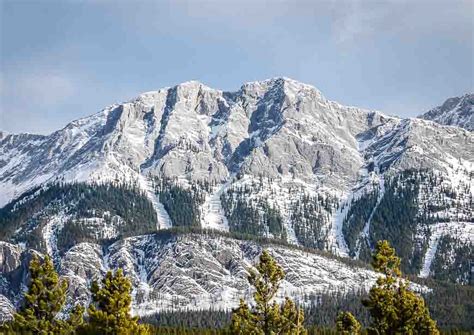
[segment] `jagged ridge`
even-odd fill
[[[212,89],[198,82],[188,82],[173,87],[145,93],[128,102],[110,106],[92,116],[72,122],[64,128],[47,136],[25,134],[1,134],[0,139],[0,207],[35,187],[56,183],[84,182],[98,184],[118,184],[135,185],[156,213],[156,230],[184,223],[202,227],[283,238],[292,243],[328,250],[337,254],[361,257],[360,251],[365,244],[370,247],[376,231],[384,231],[384,227],[374,226],[372,220],[378,224],[377,207],[384,203],[385,183],[410,170],[434,173],[443,182],[429,185],[416,178],[400,187],[419,182],[417,196],[412,205],[416,210],[415,217],[426,215],[426,206],[433,198],[431,192],[446,189],[437,203],[447,205],[446,209],[429,211],[434,218],[428,226],[409,227],[410,243],[426,242],[421,257],[421,275],[433,275],[430,270],[439,240],[445,236],[458,236],[461,228],[464,241],[473,242],[472,216],[474,139],[472,133],[460,128],[443,126],[430,121],[389,117],[379,112],[344,106],[328,100],[315,88],[287,78],[276,78],[264,81],[244,84],[237,92],[225,92]],[[56,215],[44,218],[43,240],[55,243],[70,219]],[[350,219],[357,211],[350,209],[372,191],[378,195],[365,215]],[[182,220],[182,214],[176,211],[185,202],[196,216]],[[104,220],[96,220],[94,228],[107,234],[111,232]],[[31,247],[27,239],[14,240]],[[346,227],[359,220],[356,229]],[[178,203],[176,195],[180,195],[184,202]],[[20,226],[32,221],[29,216]],[[84,281],[85,276],[79,275],[76,280]],[[351,230],[358,236],[346,236]],[[120,217],[125,227],[130,223]],[[99,253],[95,262],[105,257]],[[88,211],[97,211],[92,204]],[[97,238],[93,244],[104,242]]]

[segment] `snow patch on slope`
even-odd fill
[[[49,219],[43,228],[42,232],[44,241],[45,241],[47,253],[54,259],[52,260],[59,261],[59,252],[57,243],[57,239],[60,232],[64,226],[70,216],[64,214],[64,213],[60,213],[56,215]]]
[[[146,195],[151,202],[156,213],[157,217],[157,230],[164,229],[168,229],[172,227],[172,222],[163,204],[159,200],[159,196],[156,194],[155,189],[151,181],[143,175],[139,174],[139,181],[140,187],[144,190]]]
[[[203,213],[201,224],[202,227],[208,229],[212,229],[224,231],[229,231],[229,225],[222,206],[220,197],[228,186],[230,185],[232,178],[229,181],[222,185],[219,185],[214,188],[210,194],[207,194],[204,202],[201,208]]]
[[[378,197],[375,205],[367,221],[364,226],[364,227],[356,244],[356,249],[355,258],[358,259],[360,254],[361,243],[361,239],[365,239],[368,240],[369,236],[370,225],[373,217],[380,203],[384,196],[385,192],[385,184],[384,177],[385,176],[382,175],[378,176],[379,180],[378,192]]]
[[[469,241],[474,244],[474,224],[469,222],[448,222],[446,223],[441,223],[430,226],[431,231],[431,235],[429,241],[428,247],[424,257],[422,269],[420,271],[419,276],[426,279],[430,274],[431,265],[435,257],[439,242],[442,237],[448,235],[457,238],[462,241]]]
[[[353,194],[347,194],[343,196],[339,206],[332,218],[331,233],[329,236],[329,243],[333,249],[332,251],[336,254],[343,257],[349,257],[349,249],[345,240],[343,233],[343,223],[345,219],[350,208],[350,205],[354,196]]]

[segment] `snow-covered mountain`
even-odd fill
[[[434,108],[420,116],[421,118],[434,121],[441,124],[446,125],[461,127],[470,131],[474,131],[474,94],[466,94],[459,97],[453,97],[448,99],[440,106]]]
[[[2,160],[0,175],[3,204],[35,185],[60,178],[69,181],[112,180],[116,178],[123,180],[141,179],[145,185],[147,174],[170,177],[178,177],[184,181],[211,181],[222,185],[235,174],[266,175],[273,178],[293,176],[303,181],[314,182],[318,171],[327,185],[336,188],[344,188],[356,178],[357,168],[362,162],[357,146],[356,135],[390,118],[378,113],[340,105],[327,100],[315,88],[287,79],[279,78],[265,81],[245,84],[238,92],[229,93],[211,89],[197,82],[188,82],[174,87],[146,93],[127,103],[109,106],[97,114],[71,123],[64,128],[48,136],[26,135],[7,135],[2,139],[0,156]],[[338,165],[329,164],[332,157]]]
[[[91,276],[107,266],[126,265],[134,279],[136,291],[142,288],[145,296],[154,292],[155,283],[163,279],[160,272],[131,270],[145,249],[166,257],[168,264],[179,263],[181,255],[145,234],[169,228],[219,230],[240,237],[259,236],[281,239],[293,244],[366,260],[376,240],[384,238],[390,240],[402,256],[405,271],[424,276],[441,277],[464,283],[469,282],[470,270],[466,255],[472,254],[474,237],[473,210],[474,134],[467,130],[417,118],[403,119],[387,116],[379,112],[341,105],[327,99],[313,87],[285,77],[244,84],[237,92],[223,92],[194,81],[143,94],[128,102],[110,106],[91,116],[73,122],[48,136],[0,133],[0,238],[22,249],[33,248],[52,254],[61,269],[66,269],[70,255],[89,255],[69,275],[85,285]],[[190,281],[167,283],[161,294],[180,297],[189,294],[211,292]],[[224,277],[207,301],[236,292],[227,277],[229,269],[218,269]],[[182,253],[190,257],[201,247],[206,250],[207,240]],[[135,307],[146,312],[148,303],[157,299],[146,298]],[[207,253],[201,267],[217,265]],[[464,119],[472,120],[473,110],[462,107]],[[314,266],[326,266],[328,259],[314,258]],[[247,266],[253,258],[245,253],[238,258]],[[234,244],[241,251],[243,243],[228,239],[225,243]],[[114,263],[115,250],[124,260]],[[200,274],[191,269],[188,274],[192,278]],[[119,239],[112,247],[109,241]]]

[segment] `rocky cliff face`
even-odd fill
[[[24,134],[0,134],[0,208],[1,238],[10,243],[50,253],[71,279],[84,284],[111,264],[129,266],[141,259],[141,250],[152,248],[157,255],[169,249],[148,237],[135,237],[172,227],[213,229],[235,234],[282,239],[292,244],[330,251],[336,254],[365,260],[377,239],[389,239],[403,255],[405,271],[426,276],[437,276],[452,268],[461,269],[455,281],[466,282],[470,269],[458,261],[474,239],[472,199],[474,192],[472,177],[474,170],[474,133],[459,127],[449,127],[427,120],[388,117],[379,112],[344,106],[328,100],[316,88],[285,78],[244,84],[237,92],[223,92],[194,81],[143,94],[128,102],[110,106],[91,116],[71,123],[64,128],[47,136]],[[170,295],[178,297],[213,291],[188,280],[165,284]],[[439,109],[444,114],[455,109],[458,120],[472,120],[473,111],[466,96]],[[135,308],[146,310],[155,285],[134,273],[137,298],[145,296]],[[224,278],[220,286],[228,287],[203,300],[208,302],[236,291]],[[5,273],[16,257],[9,248],[1,257]],[[180,254],[167,251],[169,268],[180,260]],[[438,245],[447,236],[455,241],[438,250]],[[77,284],[78,295],[83,296],[86,287]],[[161,272],[156,272],[156,282],[162,281]],[[196,244],[187,254],[195,254],[198,248]],[[202,259],[202,267],[213,266]],[[111,248],[110,239],[119,240]],[[453,256],[444,258],[440,250]],[[251,260],[245,253],[239,259]]]
[[[60,275],[69,281],[69,293],[68,306],[78,303],[87,304],[90,298],[89,293],[90,282],[94,279],[100,279],[107,269],[123,268],[134,284],[133,297],[133,313],[142,315],[151,314],[161,310],[206,309],[229,309],[237,306],[240,297],[250,297],[252,293],[247,281],[248,270],[256,263],[263,247],[255,242],[234,239],[217,235],[187,234],[183,235],[167,234],[151,234],[123,239],[105,248],[93,243],[79,243],[66,252],[59,261]],[[309,303],[312,296],[326,292],[347,292],[366,289],[373,284],[377,276],[374,272],[316,253],[270,244],[265,246],[283,267],[286,273],[280,292],[280,300],[289,295],[303,303]],[[2,253],[11,255],[10,263],[0,275],[0,315],[7,315],[12,305],[18,302],[27,281],[25,266],[28,260],[28,251],[11,244],[1,242]],[[18,285],[12,282],[20,278]]]
[[[23,135],[8,135],[2,139],[0,180],[2,184],[3,204],[32,186],[57,178],[68,180],[110,180],[116,178],[127,180],[149,174],[170,177],[177,177],[190,181],[203,180],[223,183],[236,173],[276,177],[289,176],[313,182],[317,173],[324,177],[327,184],[340,188],[355,179],[358,167],[363,162],[358,152],[352,152],[357,149],[356,135],[389,119],[380,113],[342,106],[327,100],[315,88],[287,79],[275,79],[266,81],[246,84],[237,92],[230,93],[213,90],[197,82],[189,82],[167,89],[143,94],[135,100],[119,105],[111,106],[92,116],[72,123],[49,136]]]
[[[421,118],[434,121],[441,124],[459,127],[466,129],[470,131],[474,131],[474,94],[467,94],[460,97],[453,97],[448,99],[440,106],[436,107],[420,116]]]

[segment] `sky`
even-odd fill
[[[0,0],[0,130],[14,133],[25,132],[46,134],[65,126],[69,121],[98,112],[105,106],[131,99],[140,93],[174,85],[190,80],[197,80],[213,88],[235,91],[245,82],[284,76],[315,86],[329,99],[348,105],[380,110],[388,114],[406,117],[418,115],[443,102],[446,98],[474,92],[474,0],[400,0],[386,1],[364,0],[293,0],[289,1],[231,0],[158,1],[144,0],[113,1],[101,0]]]

